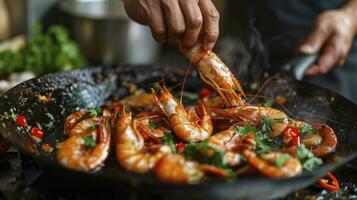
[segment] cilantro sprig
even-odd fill
[[[303,145],[301,145],[296,148],[297,153],[297,157],[300,161],[302,164],[304,170],[310,171],[323,164],[323,161],[319,158],[315,157],[312,152],[311,152]]]
[[[93,148],[97,145],[95,136],[91,135],[89,135],[83,138],[84,142],[85,145],[90,148]]]
[[[195,160],[201,163],[214,165],[215,166],[223,168],[227,168],[227,161],[225,157],[225,152],[219,150],[211,146],[206,142],[208,141],[203,141],[203,142],[188,144],[185,147],[183,154],[189,159]]]

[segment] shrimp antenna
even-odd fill
[[[257,92],[256,94],[259,95],[265,87],[269,82],[275,79],[279,79],[279,77],[277,76],[273,76],[271,77],[270,77],[265,81],[264,82]],[[257,96],[253,96],[253,97],[250,101],[249,99],[249,103],[252,103],[255,99]]]
[[[192,61],[190,59],[190,61],[186,67],[185,72],[184,81],[183,79],[180,95],[180,102],[182,105],[182,99],[185,85],[187,78],[191,68]]]

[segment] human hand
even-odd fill
[[[312,33],[305,38],[299,47],[300,52],[308,54],[320,52],[320,55],[316,62],[304,73],[308,76],[312,76],[324,74],[328,73],[334,66],[341,66],[344,62],[352,44],[355,35],[357,31],[357,21],[356,10],[344,9],[343,8],[338,10],[333,10],[327,11],[318,16],[315,22],[315,27]]]
[[[186,51],[190,49],[202,38],[205,48],[212,49],[214,46],[219,34],[219,13],[211,1],[212,0],[123,0],[127,14],[130,18],[139,23],[149,26],[155,40],[161,43],[167,42],[174,43],[178,43],[181,51]]]

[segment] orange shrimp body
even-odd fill
[[[75,112],[70,115],[65,119],[64,128],[64,132],[66,135],[69,131],[70,130],[77,124],[79,119],[83,117],[87,112],[83,111],[77,111],[79,112]]]
[[[93,117],[91,118],[85,119],[79,122],[75,125],[69,131],[65,132],[66,135],[71,136],[83,133],[84,132],[88,129],[94,128],[93,127],[98,125],[101,120],[102,119],[97,117]]]
[[[213,130],[213,126],[212,125],[210,116],[202,102],[198,105],[201,114],[199,124],[194,121],[186,111],[181,103],[178,102],[176,98],[172,95],[166,87],[163,87],[157,94],[157,102],[159,106],[166,115],[168,119],[170,126],[173,130],[176,135],[181,139],[185,141],[192,142],[197,142],[205,140],[210,136]]]
[[[141,93],[143,94],[133,95],[129,96],[125,98],[113,103],[111,107],[116,111],[119,113],[123,105],[124,106],[131,109],[132,110],[141,112],[144,111],[152,112],[159,111],[158,107],[156,105],[155,97],[153,94],[149,93]]]
[[[332,128],[325,124],[319,123],[313,123],[312,126],[313,127],[318,130],[318,135],[322,136],[322,140],[320,144],[314,148],[313,147],[312,152],[315,156],[319,157],[322,157],[327,155],[335,150],[337,145],[337,138]]]
[[[133,125],[134,129],[140,133],[145,138],[159,138],[164,136],[165,132],[170,132],[170,128],[167,125],[166,121],[161,116],[146,112],[141,112],[143,113],[138,114],[133,121]],[[150,127],[151,124],[153,124],[158,127]]]
[[[175,183],[197,183],[202,180],[204,174],[203,173],[200,168],[198,163],[193,161],[189,161],[185,159],[182,155],[177,154],[173,154],[171,155],[167,155],[162,158],[157,164],[155,167],[155,177],[162,181],[166,182]]]
[[[165,155],[171,153],[171,150],[169,146],[163,145],[154,152],[151,152],[146,149],[144,144],[144,140],[142,136],[134,131],[131,114],[124,111],[124,108],[121,114],[116,123],[114,135],[115,139],[116,157],[119,164],[126,169],[130,171],[141,173],[145,173],[151,171],[159,160]]]
[[[273,108],[267,107],[250,106],[241,106],[224,109],[216,108],[211,108],[211,114],[213,118],[222,119],[233,119],[237,123],[241,125],[261,126],[262,120],[264,116],[266,118],[272,121],[272,127],[271,135],[275,137],[281,134],[282,132],[287,126],[289,122],[288,117],[285,113],[279,110]]]
[[[57,160],[64,166],[75,170],[89,172],[94,170],[101,166],[106,159],[109,153],[110,145],[110,127],[104,121],[100,122],[98,127],[84,132],[81,134],[73,135],[63,142],[58,144],[57,149]],[[86,146],[85,141],[85,137],[91,137],[96,139],[96,144],[93,148]]]
[[[186,53],[186,57],[193,62],[196,66],[202,80],[209,86],[217,92],[217,93],[222,99],[226,107],[243,105],[244,101],[241,96],[245,97],[244,92],[239,82],[230,70],[222,61],[216,54],[211,51],[203,50],[201,44],[198,44]]]
[[[323,157],[329,154],[335,150],[337,145],[337,139],[336,135],[331,127],[330,128],[327,124],[319,123],[312,123],[311,126],[317,130],[317,134],[306,134],[302,135],[302,142],[307,148],[311,149],[313,150],[311,150],[314,155],[318,157]],[[300,121],[291,121],[288,126],[292,126],[298,128],[305,126],[307,123]]]
[[[280,152],[273,152],[263,155],[262,158],[258,157],[252,152],[248,150],[243,151],[243,155],[248,161],[250,166],[254,168],[264,175],[275,179],[289,177],[298,175],[302,173],[302,166],[300,162],[297,158],[291,157],[286,160],[281,167],[278,167],[274,165],[275,162],[277,158],[281,156],[283,154]]]

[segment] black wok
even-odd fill
[[[322,88],[301,82],[291,82],[287,84],[278,82],[265,88],[263,93],[273,95],[286,95],[288,102],[286,106],[296,117],[301,117],[305,120],[323,121],[334,128],[339,142],[336,152],[327,159],[324,165],[315,170],[296,177],[278,180],[272,180],[261,177],[240,178],[236,182],[228,183],[222,180],[213,179],[203,183],[195,185],[168,184],[156,181],[152,175],[144,175],[127,172],[117,166],[112,155],[103,169],[93,174],[80,173],[66,169],[59,165],[54,158],[55,152],[49,153],[43,152],[38,144],[34,146],[32,141],[28,136],[29,129],[19,128],[12,118],[7,118],[5,113],[9,114],[11,109],[17,114],[26,116],[30,126],[39,126],[46,132],[42,143],[47,143],[54,147],[57,142],[65,139],[63,133],[63,122],[66,116],[76,110],[99,107],[111,101],[124,97],[127,93],[126,89],[120,87],[122,81],[135,83],[144,88],[150,88],[152,83],[161,80],[164,71],[167,85],[173,85],[181,81],[183,76],[183,71],[171,69],[164,70],[143,66],[132,66],[130,67],[106,68],[102,67],[50,74],[24,82],[4,94],[0,99],[0,130],[4,137],[10,141],[17,147],[34,158],[39,164],[49,171],[66,178],[72,182],[78,181],[83,186],[88,185],[98,188],[109,187],[115,189],[114,198],[116,192],[127,190],[143,193],[154,194],[160,199],[264,199],[280,197],[294,191],[315,183],[318,178],[355,158],[357,154],[357,128],[357,106],[339,95]],[[204,84],[194,75],[188,79],[185,91],[198,91]],[[38,95],[48,95],[52,96],[52,101],[46,103],[39,101]],[[309,114],[316,117],[309,118]],[[288,92],[286,86],[290,87]]]

